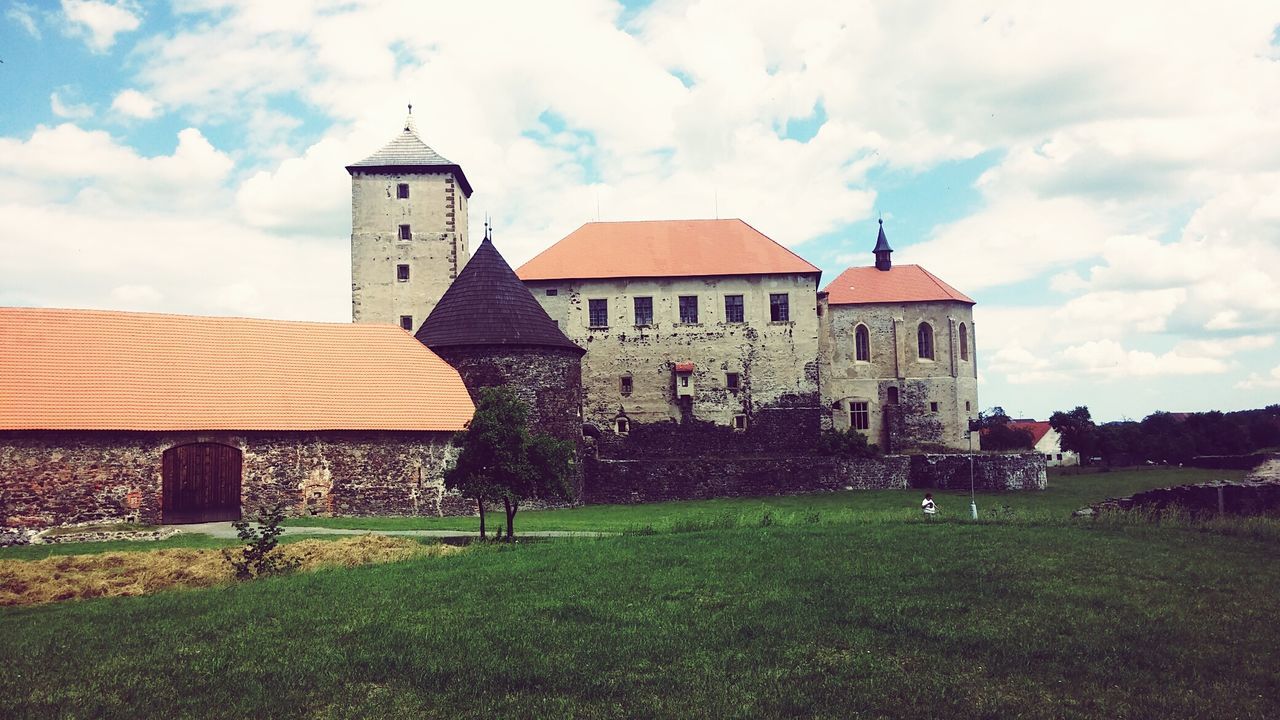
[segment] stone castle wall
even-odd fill
[[[148,523],[161,523],[162,457],[167,448],[194,442],[219,442],[242,450],[242,511],[247,518],[280,501],[291,515],[432,515],[469,513],[472,504],[444,490],[442,472],[454,452],[448,433],[204,433],[76,432],[33,431],[0,433],[0,526],[40,526],[90,521],[131,519]]]
[[[584,500],[589,503],[636,503],[741,496],[758,496],[852,489],[969,489],[968,455],[894,455],[856,459],[811,455],[706,456],[677,458],[615,459],[588,459],[588,479]],[[1044,458],[1035,452],[1014,455],[974,454],[975,487],[980,490],[1041,490],[1047,487]]]

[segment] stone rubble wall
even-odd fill
[[[965,489],[969,488],[968,455],[883,456],[871,458],[844,458],[811,454],[751,457],[703,456],[633,459],[589,459],[585,503],[636,503],[741,496],[760,496],[855,489],[903,489],[910,488]],[[975,486],[983,490],[1023,490],[1044,489],[1047,485],[1044,460],[1038,453],[1010,455],[974,454]]]
[[[1089,506],[1076,512],[1076,516],[1092,516],[1105,511],[1160,510],[1179,508],[1197,516],[1224,514],[1248,516],[1280,513],[1280,479],[1265,480],[1247,480],[1239,482],[1206,483],[1153,489],[1122,498],[1109,499]]]

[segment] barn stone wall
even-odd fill
[[[88,521],[129,519],[151,523],[161,522],[162,455],[169,447],[195,442],[218,442],[238,448],[243,452],[242,509],[246,518],[279,501],[293,515],[465,514],[473,510],[470,503],[443,488],[442,471],[453,454],[448,433],[183,433],[49,432],[0,432],[0,526],[34,527]]]
[[[592,459],[587,462],[588,478],[584,500],[588,503],[633,503],[740,496],[757,496],[851,489],[969,489],[969,455],[893,455],[857,459],[807,454],[742,457],[729,453],[721,455],[634,459]],[[973,454],[975,487],[981,490],[1033,490],[1047,487],[1044,457],[1036,453],[1008,455]]]

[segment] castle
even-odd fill
[[[527,401],[535,427],[576,443],[583,502],[626,502],[854,488],[963,487],[1030,489],[1046,486],[1043,456],[969,455],[968,419],[977,412],[976,346],[971,299],[919,266],[896,265],[882,225],[874,249],[874,265],[848,269],[823,288],[820,269],[739,219],[587,223],[514,271],[497,251],[488,232],[473,252],[466,215],[472,188],[462,169],[424,144],[410,120],[384,148],[352,166],[352,323],[315,323],[59,309],[0,308],[0,529],[99,520],[182,522],[239,518],[281,503],[289,513],[332,515],[471,513],[472,505],[442,485],[454,433],[466,427],[479,388],[508,384]],[[832,453],[821,442],[830,429],[860,434],[887,452],[873,459]]]
[[[469,242],[465,210],[472,189],[461,167],[438,154],[419,138],[410,118],[394,139],[371,156],[346,168],[352,177],[352,320],[357,323],[398,323],[458,368],[457,347],[487,345],[482,338],[440,340],[442,333],[464,334],[487,312],[533,324],[540,347],[581,347],[580,396],[559,403],[580,409],[581,423],[591,435],[625,437],[644,425],[708,423],[772,439],[814,436],[823,428],[859,432],[888,451],[969,449],[968,420],[978,413],[973,301],[918,265],[894,266],[882,224],[873,252],[874,266],[848,269],[823,289],[818,268],[739,219],[587,223],[517,269],[515,273],[560,332],[549,330],[545,318],[534,318],[521,297],[522,313],[512,315],[494,298],[471,290],[464,311],[434,318],[432,312],[467,266]],[[493,249],[484,253],[487,275],[506,265]],[[510,378],[517,388],[533,382],[527,372]]]

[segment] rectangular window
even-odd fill
[[[558,289],[554,288],[549,288],[545,290],[545,296],[558,296]]]
[[[680,375],[681,387],[689,387],[689,375],[685,374]]]
[[[632,377],[628,375],[620,376],[620,391],[622,395],[631,395],[633,388],[633,381]]]
[[[1063,458],[1062,454],[1060,453],[1059,452],[1056,456],[1057,461],[1061,461]]]
[[[744,321],[743,295],[725,295],[725,321],[731,323],[740,323]]]
[[[595,328],[602,328],[608,326],[608,306],[607,299],[589,299],[589,326]]]
[[[409,185],[406,183],[399,183],[397,186],[397,199],[405,199],[409,198]]]
[[[733,419],[733,428],[737,431],[745,431],[746,429],[747,419],[745,415],[735,415]]]
[[[930,402],[930,411],[935,413],[939,411],[939,404],[936,402]]]
[[[698,300],[697,296],[678,296],[680,323],[693,324],[698,323]]]
[[[735,372],[726,373],[726,387],[730,390],[737,390],[741,388],[740,379],[740,374]]]
[[[854,401],[850,403],[850,417],[851,427],[858,430],[866,430],[870,428],[869,413],[869,403],[865,401]]]
[[[635,297],[634,304],[635,325],[651,325],[653,321],[653,306],[651,297]]]
[[[400,326],[405,330],[411,332],[413,331],[413,319],[411,315],[403,315],[399,317],[400,321]]]
[[[403,224],[399,226],[399,231],[398,238],[401,240],[411,240],[411,232],[410,225]]]
[[[397,280],[401,282],[409,281],[410,277],[410,266],[407,264],[397,264]]]
[[[784,293],[774,293],[770,295],[770,320],[776,322],[785,321],[789,321],[789,307],[788,294]]]

